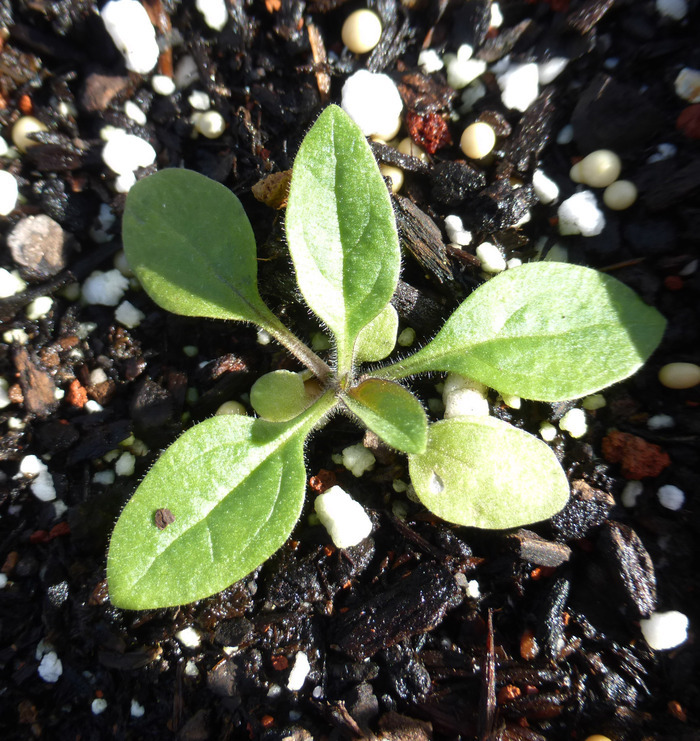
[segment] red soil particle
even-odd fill
[[[50,529],[49,534],[50,539],[58,537],[65,536],[70,534],[70,526],[68,522],[64,521],[56,524]]]
[[[287,669],[289,664],[288,660],[285,656],[281,655],[276,655],[272,657],[272,662],[273,668],[277,671],[282,671]]]
[[[337,478],[334,472],[326,469],[320,469],[317,475],[310,477],[309,482],[309,487],[316,493],[320,494],[329,489],[337,483]]]
[[[47,543],[57,537],[68,535],[70,532],[70,525],[66,522],[60,522],[53,527],[48,531],[43,529],[34,531],[29,537],[29,542],[33,544],[42,543]]]
[[[522,692],[520,688],[514,685],[504,685],[499,691],[497,697],[497,702],[499,705],[510,700],[516,699],[522,695]]]
[[[433,154],[439,149],[448,146],[453,142],[445,120],[436,113],[428,113],[421,115],[412,111],[408,111],[405,119],[408,131],[413,141],[420,145],[428,154]]]
[[[33,544],[42,543],[47,543],[50,539],[48,531],[44,530],[37,530],[31,534],[29,538],[29,542]]]
[[[627,479],[636,480],[649,477],[656,477],[671,464],[669,456],[660,446],[650,443],[639,437],[631,434],[614,430],[602,440],[602,452],[606,460],[612,463],[620,463],[622,473]]]
[[[25,94],[20,97],[18,106],[20,110],[23,114],[28,115],[33,112],[33,108],[32,101],[29,95]]]
[[[682,132],[686,136],[691,139],[700,139],[700,104],[694,104],[685,108],[678,117],[676,124],[676,128]]]
[[[74,379],[71,383],[65,397],[67,402],[71,405],[77,408],[82,408],[87,403],[88,399],[87,391],[77,379]]]
[[[684,284],[683,279],[679,276],[675,276],[667,276],[664,280],[664,286],[667,290],[674,291],[678,291],[682,289]]]

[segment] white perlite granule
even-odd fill
[[[573,195],[562,203],[558,209],[559,231],[561,235],[567,235],[580,234],[585,237],[595,236],[601,233],[605,226],[605,217],[602,211],[598,207],[595,196],[591,191],[584,190]]]
[[[196,0],[196,8],[203,16],[206,24],[215,31],[222,31],[228,20],[228,9],[225,0]]]
[[[113,484],[115,480],[115,472],[112,470],[105,470],[96,472],[93,476],[91,480],[95,483],[107,486],[109,486]]]
[[[472,235],[470,231],[464,229],[462,219],[457,215],[451,214],[446,216],[444,222],[445,230],[451,243],[461,246],[466,246],[470,244],[472,240]]]
[[[568,432],[571,437],[576,438],[582,437],[587,432],[587,422],[585,413],[582,409],[574,408],[563,415],[559,422],[559,428],[564,431]]]
[[[188,648],[197,648],[201,642],[201,637],[197,631],[192,626],[188,626],[175,633],[175,638],[184,646]]]
[[[172,78],[165,75],[154,75],[151,82],[152,87],[155,93],[162,96],[168,96],[174,93],[176,89],[175,81]]]
[[[328,532],[335,546],[339,548],[348,548],[356,545],[366,538],[372,532],[372,523],[362,506],[340,487],[336,485],[319,495],[314,502],[314,507],[319,519]]]
[[[367,471],[373,467],[376,459],[372,453],[360,443],[346,448],[342,452],[342,465],[352,473],[356,477],[360,477]]]
[[[675,421],[670,415],[664,414],[658,414],[650,417],[647,421],[647,428],[651,430],[669,429],[675,426]]]
[[[206,92],[199,90],[193,90],[188,97],[188,102],[193,109],[200,111],[208,111],[211,107],[211,100]]]
[[[299,651],[296,655],[294,664],[288,678],[287,687],[290,691],[297,691],[301,689],[311,669],[307,656],[304,652]]]
[[[26,288],[26,284],[16,271],[9,271],[4,268],[0,268],[0,298],[8,298],[21,292]]]
[[[665,508],[673,511],[677,511],[681,509],[685,502],[685,494],[679,487],[668,484],[660,487],[657,492],[657,497],[661,505]]]
[[[566,57],[555,57],[554,58],[538,64],[538,71],[539,83],[544,86],[552,82],[565,69],[569,61]]]
[[[175,84],[178,89],[184,89],[194,82],[199,80],[199,71],[195,59],[190,55],[186,55],[180,59],[175,69],[174,76],[174,80]]]
[[[48,502],[56,499],[56,493],[53,479],[46,464],[34,455],[28,455],[23,458],[19,467],[19,473],[25,476],[33,476],[34,478],[30,484],[30,488],[35,497],[41,501]]]
[[[342,107],[360,128],[365,136],[376,136],[388,139],[396,134],[400,125],[400,116],[403,109],[403,103],[397,87],[389,76],[379,73],[372,73],[366,70],[359,70],[347,79],[342,89]]]
[[[103,698],[97,698],[92,701],[91,706],[91,710],[94,715],[99,715],[106,710],[108,706],[108,702]]]
[[[156,152],[149,142],[135,135],[124,133],[115,133],[109,137],[102,152],[102,159],[111,170],[118,175],[129,175],[139,168],[147,167],[155,162]]]
[[[99,271],[94,271],[85,281],[82,286],[82,295],[87,304],[97,304],[111,306],[117,306],[120,302],[129,286],[129,281],[118,269],[113,269],[105,272]]]
[[[0,170],[0,215],[5,216],[12,212],[17,204],[18,196],[18,184],[16,179],[13,174],[5,170]]]
[[[146,74],[154,68],[158,59],[159,51],[154,28],[143,5],[136,0],[111,0],[102,9],[100,13],[103,22],[116,47],[123,55],[128,69],[140,74]]]
[[[469,44],[464,44],[459,47],[456,55],[450,54],[445,56],[445,63],[447,67],[447,78],[448,84],[456,90],[460,90],[473,82],[486,71],[487,65],[485,61],[477,59],[472,59],[473,49]]]
[[[441,70],[445,66],[437,51],[433,49],[426,49],[421,51],[418,58],[418,64],[421,68],[424,74],[430,74]]]
[[[479,382],[450,372],[445,381],[442,394],[443,402],[445,407],[444,418],[447,419],[472,415],[489,416],[489,406],[487,396],[487,388]]]
[[[60,659],[54,651],[49,651],[43,655],[37,670],[42,680],[48,683],[54,683],[58,681],[63,672],[62,663]]]
[[[677,95],[683,99],[693,104],[700,103],[700,71],[686,67],[681,70],[674,81],[674,88]]]
[[[53,299],[48,296],[39,296],[27,305],[25,311],[28,318],[34,320],[45,318],[50,312],[53,306]]]
[[[621,494],[621,501],[624,507],[629,508],[636,506],[637,501],[643,492],[643,485],[641,481],[633,480],[627,482]]]
[[[532,179],[532,185],[536,196],[542,204],[547,205],[557,200],[559,196],[559,186],[552,180],[540,169],[536,169],[533,174]]]
[[[656,0],[656,8],[660,15],[678,21],[682,20],[686,16],[688,9],[687,0]]]
[[[124,452],[117,460],[115,464],[115,473],[119,476],[132,476],[135,468],[135,456],[128,452]]]
[[[480,261],[482,270],[487,273],[494,274],[504,271],[507,267],[505,259],[497,246],[489,242],[484,242],[476,248],[476,256]]]
[[[144,127],[147,123],[147,115],[132,101],[127,101],[124,105],[124,109],[125,115],[138,124]]]
[[[655,612],[647,619],[640,620],[640,627],[647,644],[654,650],[667,650],[677,647],[687,639],[689,621],[686,615],[678,611],[670,611],[668,612]]]
[[[117,322],[130,329],[137,327],[142,322],[145,317],[145,314],[135,307],[130,302],[125,300],[119,305],[115,311],[115,318]]]
[[[11,401],[9,397],[9,384],[6,378],[0,376],[0,410],[5,408],[11,404]]]
[[[557,431],[556,427],[549,422],[544,421],[540,425],[539,433],[542,439],[546,442],[551,442],[555,439],[557,435]]]
[[[514,64],[507,68],[498,78],[498,83],[502,91],[501,99],[505,107],[523,112],[535,101],[539,94],[539,74],[537,64],[528,63],[526,64]]]

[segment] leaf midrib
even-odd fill
[[[238,297],[256,316],[261,317],[260,307],[251,303],[237,287],[227,278],[223,275],[224,271],[218,262],[214,262],[208,252],[198,252],[192,241],[179,231],[167,224],[161,227],[161,232],[167,235],[165,239],[172,239],[171,234],[175,236],[177,243],[185,245],[186,253],[189,258],[188,263],[196,265],[197,261],[205,263],[210,268],[211,272],[218,282],[222,284]],[[222,309],[233,312],[230,308],[223,306]],[[152,271],[157,275],[160,274],[156,271]],[[256,278],[254,274],[253,281],[254,283]]]

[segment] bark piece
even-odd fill
[[[630,528],[620,523],[611,521],[606,523],[601,534],[599,545],[608,556],[613,578],[620,584],[624,591],[626,601],[638,611],[640,617],[647,617],[656,609],[656,578],[652,560],[638,535]]]
[[[333,631],[338,648],[356,660],[371,656],[381,649],[385,649],[411,636],[423,633],[433,629],[440,623],[449,609],[458,605],[464,597],[452,574],[445,568],[432,563],[422,563],[376,595],[336,617]]]
[[[58,405],[55,395],[56,387],[54,380],[48,372],[40,366],[38,359],[24,347],[18,347],[14,353],[14,362],[19,375],[19,379],[24,398],[24,404],[26,411],[39,417],[46,417],[52,413]]]
[[[535,533],[525,529],[520,529],[514,534],[507,536],[506,541],[509,546],[514,549],[520,559],[540,566],[557,567],[569,560],[572,551],[567,545],[546,540]]]

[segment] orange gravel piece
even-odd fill
[[[71,383],[65,397],[66,401],[71,405],[78,408],[84,407],[88,400],[87,391],[77,379],[74,379]]]
[[[614,429],[602,442],[602,452],[606,460],[612,463],[620,463],[622,474],[627,478],[633,480],[657,476],[671,464],[670,456],[659,446],[648,442],[642,438],[629,433],[624,433]]]

